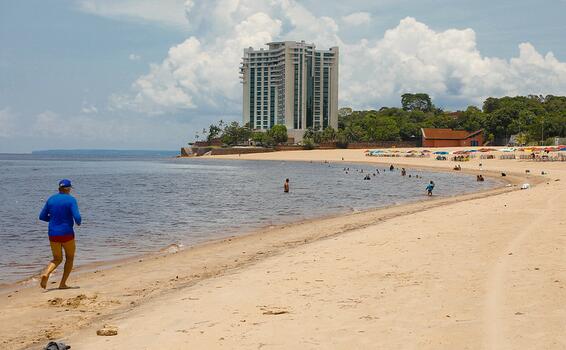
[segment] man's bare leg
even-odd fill
[[[50,242],[53,258],[46,268],[44,272],[41,276],[40,286],[45,289],[50,275],[55,269],[62,261],[62,244],[58,242]]]
[[[72,270],[74,262],[75,248],[76,250],[75,240],[73,240],[61,244],[65,252],[65,259],[64,270],[62,278],[58,289],[67,289],[70,287],[65,284]]]

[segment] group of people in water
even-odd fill
[[[50,276],[57,266],[63,262],[63,251],[65,256],[64,272],[58,288],[64,289],[69,288],[66,283],[73,267],[73,263],[75,250],[74,232],[73,225],[81,226],[81,217],[77,203],[74,197],[70,195],[72,188],[71,181],[65,178],[59,182],[59,192],[48,199],[39,216],[40,220],[48,222],[48,234],[53,257],[51,261],[45,269],[41,276],[40,283],[41,287],[46,288],[48,280]],[[355,171],[364,174],[364,180],[370,180],[381,173],[377,168],[372,173],[364,173],[364,169],[355,169]],[[431,181],[426,187],[427,195],[431,197],[435,186],[435,182]],[[288,177],[284,182],[283,189],[284,193],[290,193],[290,181]],[[408,175],[405,168],[401,168],[400,174],[404,177]],[[349,167],[344,167],[343,170],[347,175],[351,171]],[[477,175],[477,181],[484,181],[483,175]],[[395,171],[395,167],[391,164],[388,170],[391,172]],[[418,179],[423,177],[417,174],[413,178]],[[323,163],[328,165],[328,160]],[[410,173],[409,178],[413,177]],[[386,172],[387,168],[382,171]],[[461,169],[458,164],[459,171]],[[503,172],[502,176],[506,176]]]

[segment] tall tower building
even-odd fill
[[[328,50],[316,50],[315,45],[303,42],[286,41],[267,43],[268,49],[255,50],[251,47],[244,50],[244,56],[240,70],[243,86],[243,122],[255,130],[267,130],[278,124],[286,125],[289,136],[298,141],[302,140],[305,129],[310,127],[321,130],[329,126],[336,129],[338,125],[338,83],[339,51],[338,47],[333,47]]]

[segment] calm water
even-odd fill
[[[382,206],[426,198],[424,188],[431,179],[436,182],[435,195],[446,196],[496,186],[495,182],[476,183],[474,176],[408,171],[411,175],[420,174],[422,179],[401,177],[398,171],[392,172],[382,170],[370,181],[363,181],[366,172],[374,172],[375,168],[368,165],[350,164],[334,164],[268,161],[230,161],[201,159],[129,158],[112,158],[74,157],[52,158],[45,156],[17,155],[0,155],[0,263],[0,284],[27,278],[39,272],[50,259],[50,251],[47,237],[47,224],[38,220],[37,216],[47,198],[53,193],[60,178],[71,178],[74,185],[73,195],[78,199],[84,225],[77,229],[77,264],[116,259],[159,250],[172,244],[189,245],[245,232],[258,227],[325,215]],[[282,184],[287,176],[291,182],[291,194],[282,194]],[[349,175],[343,171],[344,167],[350,167]],[[364,169],[363,175],[354,169]]]

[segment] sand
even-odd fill
[[[535,186],[527,190],[518,190],[518,186],[451,198],[433,198],[417,203],[269,228],[240,237],[213,242],[172,254],[158,254],[124,262],[117,266],[74,274],[69,281],[80,289],[43,291],[38,288],[22,286],[0,293],[0,344],[6,349],[39,348],[50,338],[61,339],[77,349],[127,349],[131,348],[202,349],[377,349],[566,349],[566,257],[566,164],[508,160],[473,160],[461,164],[464,171],[479,173],[479,162],[483,163],[483,173],[495,175],[504,170],[516,185],[527,181]],[[455,163],[430,159],[364,157],[363,150],[327,150],[323,151],[296,151],[221,157],[240,159],[265,159],[314,161],[381,162],[449,171]],[[107,324],[118,327],[117,336],[98,336],[95,332]]]

